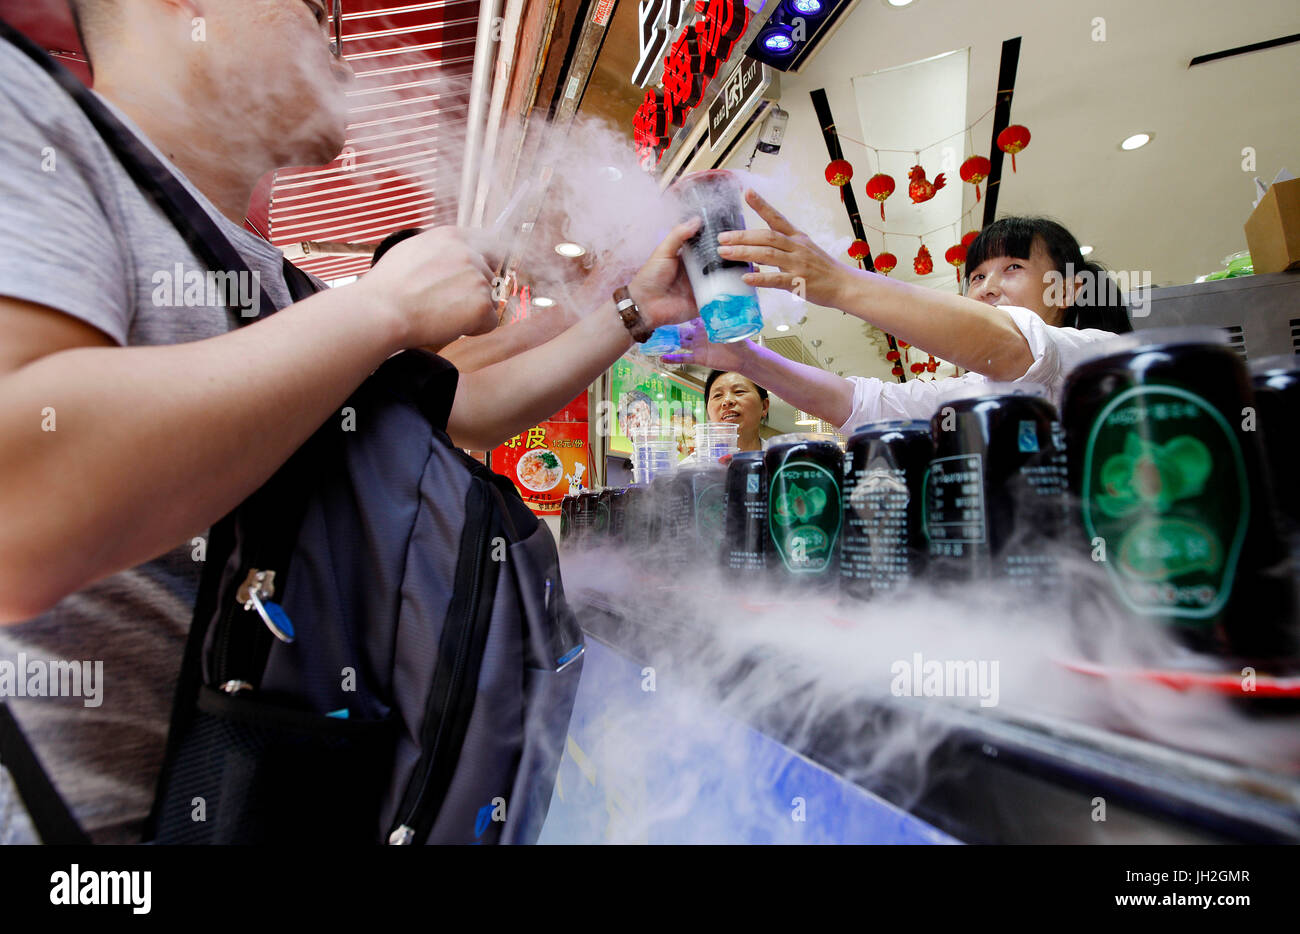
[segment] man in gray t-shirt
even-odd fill
[[[221,0],[194,21],[188,4],[73,0],[100,95],[197,197],[280,311],[232,330],[222,292],[203,287],[206,271],[157,208],[141,195],[76,106],[40,68],[0,39],[0,518],[0,692],[76,817],[97,841],[138,841],[158,776],[172,697],[204,552],[204,530],[261,485],[384,359],[409,347],[440,348],[465,335],[483,334],[496,324],[490,267],[465,230],[437,228],[397,245],[359,281],[289,305],[279,251],[241,226],[252,192],[262,175],[281,166],[326,164],[345,144],[344,85],[352,69],[329,52],[330,25],[319,0]],[[632,338],[610,301],[548,342],[460,377],[447,432],[462,447],[488,449],[558,410],[630,347]],[[698,314],[677,253],[695,225],[675,226],[626,287],[649,328],[681,322]],[[0,766],[0,843],[31,839],[31,828]],[[252,283],[235,283],[242,307],[259,293]]]
[[[262,480],[362,377],[394,349],[376,342],[341,368],[327,362],[334,349],[322,343],[296,360],[277,359],[248,342],[169,363],[163,356],[138,356],[135,385],[123,385],[123,368],[110,366],[91,377],[107,348],[172,346],[225,335],[233,326],[221,294],[193,286],[207,270],[156,206],[139,191],[74,102],[23,52],[0,41],[0,327],[5,335],[0,359],[4,430],[22,429],[24,445],[42,444],[63,456],[47,463],[46,485],[61,522],[61,562],[83,565],[82,577],[99,577],[28,620],[0,627],[0,700],[6,701],[72,810],[97,842],[134,842],[148,812],[163,752],[170,707],[203,559],[207,524]],[[176,175],[212,217],[259,281],[243,283],[245,299],[262,288],[278,308],[290,304],[278,250],[221,211],[240,217],[259,171],[246,173],[249,187],[218,207],[177,170]],[[154,433],[195,434],[224,429],[232,436],[202,457],[213,472],[230,472],[259,429],[286,435],[276,451],[197,511],[176,509],[178,492],[208,483],[192,458],[174,457],[175,445]],[[133,15],[109,28],[90,12],[88,43],[102,86],[119,81],[134,110],[156,121],[167,112],[131,85],[121,31],[160,25]],[[316,85],[333,94],[329,55],[306,6],[286,3],[269,25],[280,27],[282,49],[318,45]],[[140,515],[134,526],[150,526],[149,514],[175,513],[117,555],[105,555],[131,536],[111,531],[128,516],[120,507],[106,523],[95,509],[107,497],[124,498]],[[24,842],[32,832],[0,769],[0,842]],[[75,696],[42,696],[36,673],[66,671],[68,661],[83,662]],[[340,120],[319,141],[290,154],[293,162],[327,161],[342,144]],[[173,460],[175,471],[153,465],[152,492],[123,481],[121,469],[149,456]],[[6,598],[30,581],[29,602],[6,606],[5,617],[23,618],[22,606],[40,606],[41,581],[5,576]],[[187,424],[177,396],[217,390],[211,404],[192,407],[197,423]],[[115,114],[169,166],[168,156],[108,97]],[[275,370],[333,371],[331,379],[277,380]],[[450,268],[479,275],[480,256],[461,256]],[[22,388],[14,378],[43,366],[47,379]],[[23,535],[24,525],[1,508],[10,535]],[[12,477],[13,458],[0,460],[0,476]],[[250,410],[244,425],[228,418],[240,407]],[[477,328],[458,325],[441,342]],[[113,401],[135,411],[118,420]],[[80,385],[62,377],[80,367]],[[235,134],[236,127],[217,125],[216,134]],[[64,375],[49,366],[65,357]],[[142,564],[131,558],[164,552]]]

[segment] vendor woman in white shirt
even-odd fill
[[[1087,298],[1076,308],[1075,297],[1084,295],[1085,276],[1096,277],[1087,289],[1095,297],[1105,284],[1099,267],[1084,260],[1077,241],[1062,225],[1040,218],[1007,217],[985,228],[968,249],[966,296],[949,294],[851,267],[832,258],[751,189],[745,199],[771,228],[724,232],[720,237],[722,256],[777,269],[747,274],[745,280],[755,286],[793,291],[800,280],[807,301],[845,311],[918,348],[971,371],[956,379],[889,382],[874,378],[842,377],[786,359],[747,340],[730,344],[710,344],[698,322],[682,329],[683,352],[663,357],[668,362],[688,362],[741,373],[799,408],[840,427],[845,434],[861,424],[887,418],[930,418],[945,396],[987,380],[1042,383],[1058,406],[1065,375],[1095,342],[1133,330],[1124,307],[1103,307]],[[1063,279],[1070,268],[1077,272],[1069,282]]]

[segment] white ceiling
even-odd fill
[[[1093,0],[1085,5],[1065,0],[917,0],[905,8],[892,8],[882,0],[859,0],[800,75],[783,75],[781,104],[791,115],[780,155],[757,155],[752,168],[784,190],[778,207],[835,247],[853,236],[844,211],[822,174],[828,158],[808,93],[823,87],[842,134],[862,139],[851,78],[970,47],[967,115],[979,116],[993,104],[1002,40],[1023,36],[1011,122],[1027,125],[1034,136],[1014,175],[1006,164],[997,214],[1036,213],[1055,217],[1096,250],[1092,257],[1112,270],[1148,270],[1156,285],[1180,284],[1218,268],[1224,255],[1245,248],[1242,226],[1252,207],[1254,174],[1270,180],[1284,166],[1300,175],[1300,129],[1296,101],[1300,43],[1188,68],[1193,56],[1300,32],[1300,5],[1293,0]],[[832,371],[888,377],[888,366],[863,335],[861,322],[835,311],[810,306],[807,324],[788,332],[836,349]],[[844,153],[858,171],[853,183],[865,221],[879,226],[876,204],[864,195],[867,160],[862,148],[846,141]],[[923,283],[953,292],[957,280],[941,254],[948,244],[929,243],[936,269]],[[1155,134],[1152,143],[1134,152],[1120,152],[1118,142],[1139,131]],[[979,124],[973,138],[978,153],[988,155],[992,117]],[[911,278],[911,249],[890,249],[900,257],[895,277]],[[743,168],[753,144],[743,140],[728,165]],[[906,209],[905,178],[885,210]],[[1255,148],[1257,172],[1242,171],[1242,149]],[[1105,42],[1092,41],[1096,16],[1105,19]],[[975,193],[952,174],[970,206]]]

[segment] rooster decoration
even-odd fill
[[[946,182],[944,174],[940,172],[932,182],[927,180],[925,170],[919,165],[914,165],[909,172],[909,195],[913,203],[920,204],[933,198],[937,192],[945,186]]]

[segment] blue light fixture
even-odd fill
[[[795,43],[792,30],[789,26],[781,25],[776,25],[765,31],[762,37],[762,44],[765,50],[774,53],[788,53],[794,49]]]
[[[822,12],[823,6],[821,0],[791,0],[791,7],[796,13],[807,16],[814,16]]]

